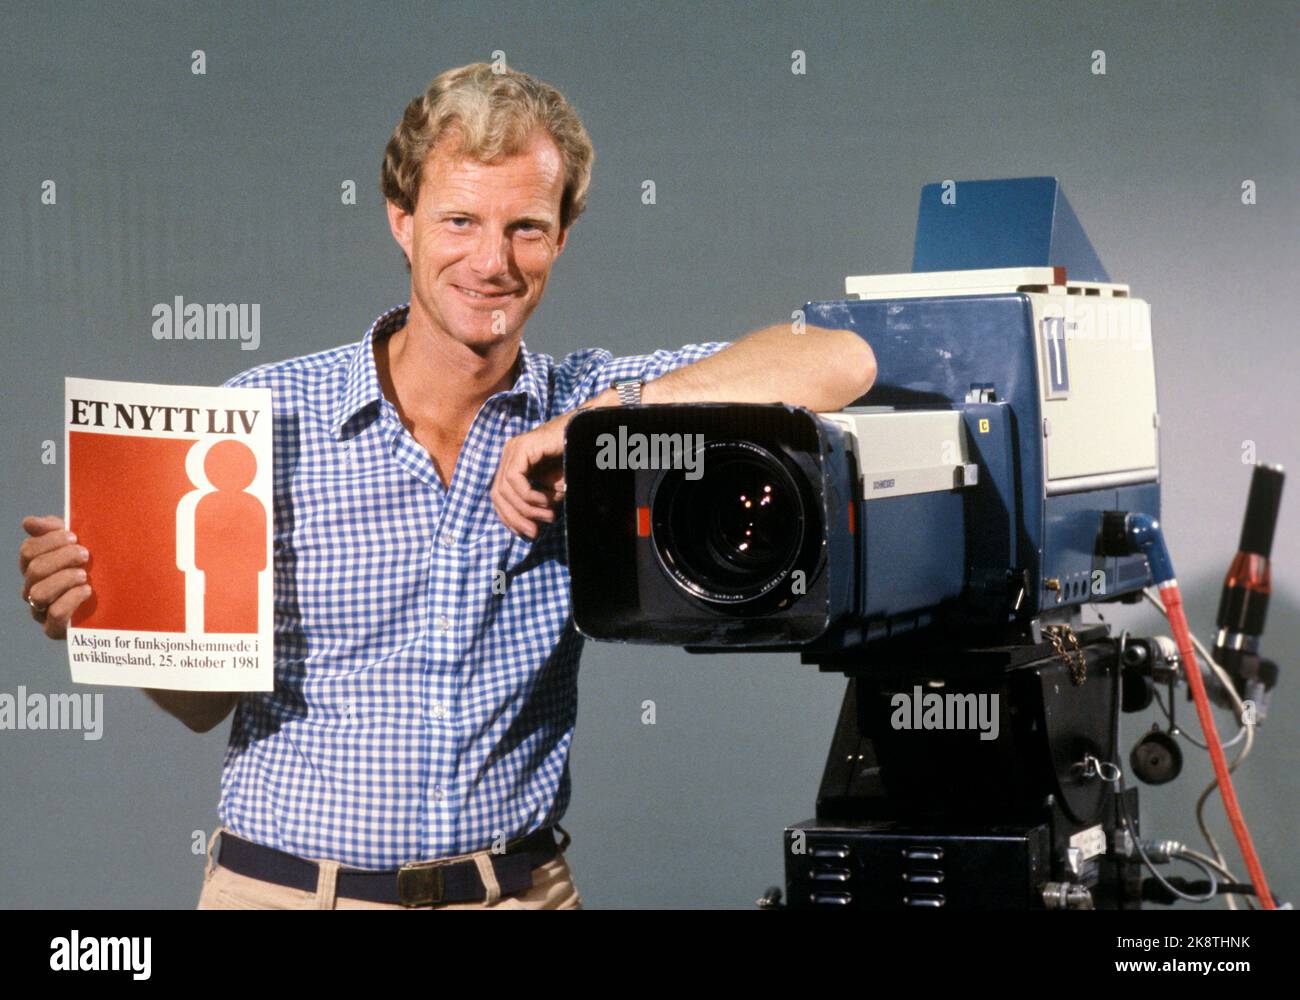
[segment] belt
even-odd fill
[[[474,860],[463,855],[459,858],[409,863],[396,870],[367,870],[339,867],[337,875],[336,896],[411,907],[483,901],[487,892]],[[220,865],[241,875],[313,893],[318,888],[319,867],[316,862],[245,840],[223,830],[217,860]],[[532,870],[555,857],[558,848],[552,828],[545,827],[509,845],[503,853],[488,853],[503,897],[526,890],[533,885]]]

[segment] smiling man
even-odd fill
[[[594,152],[584,127],[561,93],[525,74],[477,63],[444,73],[410,103],[387,148],[381,176],[391,230],[411,269],[410,301],[380,314],[360,342],[249,370],[226,384],[271,388],[275,415],[275,691],[237,695],[149,691],[159,705],[197,731],[212,729],[237,706],[224,765],[219,853],[213,835],[199,908],[573,908],[580,903],[556,833],[569,798],[568,756],[576,717],[576,675],[582,642],[570,615],[560,474],[564,426],[577,409],[625,402],[782,401],[819,410],[840,409],[867,391],[876,376],[873,352],[855,333],[810,327],[796,336],[788,324],[761,329],[732,345],[714,340],[627,358],[593,347],[556,359],[525,349],[522,332],[586,202]],[[85,553],[56,518],[28,518],[21,556],[25,597],[49,636],[62,639],[71,613],[90,593]]]

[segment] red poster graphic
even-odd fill
[[[206,447],[198,440],[69,432],[70,496],[69,522],[94,558],[88,569],[93,578],[94,596],[79,609],[72,622],[78,627],[169,632],[186,632],[186,575],[177,564],[178,513],[193,517],[195,566],[204,576],[204,632],[258,632],[258,575],[266,566],[266,511],[260,499],[245,492],[257,473],[254,453],[240,441],[221,441],[207,447],[202,467],[215,492],[201,493],[205,483],[194,483],[185,469],[190,451]],[[195,493],[202,494],[193,506],[181,502]]]

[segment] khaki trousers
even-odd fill
[[[204,882],[196,909],[275,909],[478,910],[581,909],[582,902],[562,852],[533,871],[533,888],[509,897],[500,897],[498,884],[490,862],[491,852],[486,850],[457,858],[474,860],[487,890],[487,900],[480,902],[449,904],[433,907],[405,907],[337,896],[335,891],[339,862],[315,859],[320,871],[315,893],[278,885],[233,872],[217,863],[214,858],[214,847],[223,827],[219,827],[209,838]]]

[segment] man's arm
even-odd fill
[[[823,412],[839,410],[868,392],[877,377],[875,355],[865,340],[854,332],[810,326],[796,334],[789,323],[763,328],[705,358],[672,370],[645,384],[641,399],[646,403],[738,402],[743,403],[781,402]],[[543,524],[552,522],[565,487],[560,475],[565,427],[576,411],[590,407],[618,405],[617,392],[610,387],[577,407],[505,443],[491,494],[498,515],[511,530],[526,538],[535,539]]]
[[[213,729],[228,716],[237,703],[240,694],[233,692],[199,692],[153,689],[143,689],[146,696],[166,712],[179,720],[194,732],[203,733]]]
[[[712,355],[672,371],[646,383],[641,398],[646,404],[713,402],[765,403],[780,402],[828,413],[848,406],[867,392],[876,379],[875,355],[864,338],[851,331],[808,326],[801,334],[794,334],[789,323],[760,329]],[[616,391],[608,389],[577,409],[618,404]],[[566,421],[576,410],[559,418]]]

